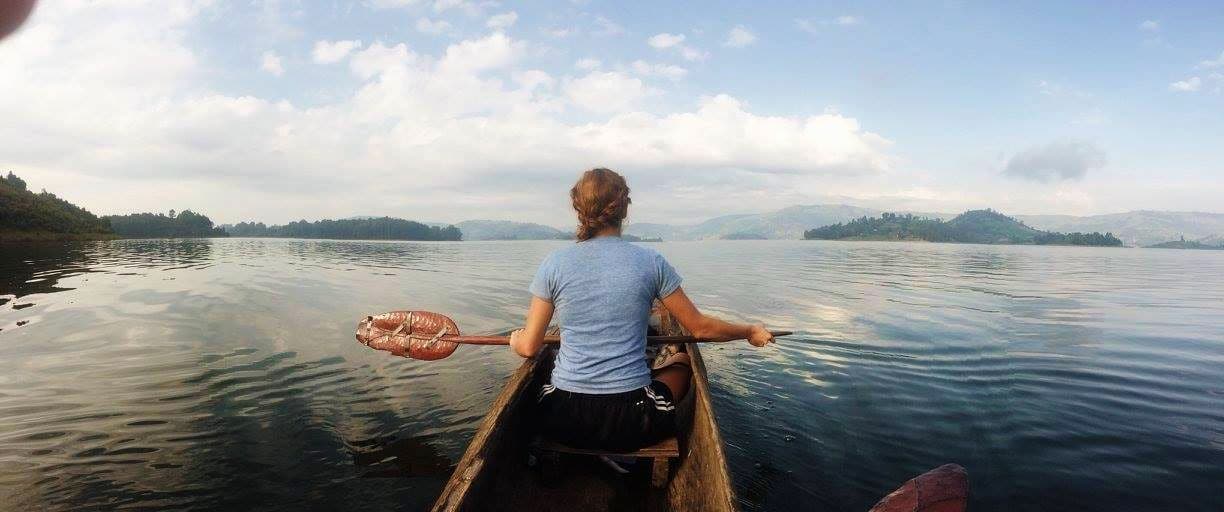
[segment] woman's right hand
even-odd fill
[[[750,332],[748,338],[749,343],[757,347],[763,347],[774,341],[774,335],[761,324],[753,324],[750,328]]]

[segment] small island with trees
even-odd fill
[[[428,241],[459,241],[463,239],[461,230],[453,225],[441,226],[431,226],[421,223],[398,218],[387,217],[355,218],[335,220],[321,220],[313,222],[302,220],[282,225],[267,225],[263,223],[243,222],[222,227],[230,236],[245,237],[294,238],[348,240],[405,240]]]
[[[885,213],[876,218],[864,217],[847,222],[829,225],[805,231],[804,238],[811,240],[916,241],[956,243],[1094,246],[1119,247],[1124,243],[1111,233],[1060,233],[1038,230],[1028,226],[1022,222],[990,209],[968,211],[948,221],[905,214]]]
[[[226,237],[227,233],[219,227],[214,227],[212,220],[207,216],[188,210],[178,212],[171,210],[167,213],[137,213],[125,215],[111,215],[102,217],[108,222],[114,234],[122,238],[193,238]]]
[[[1199,241],[1191,240],[1186,240],[1183,235],[1179,240],[1170,241],[1146,246],[1144,248],[1173,249],[1198,250],[1224,250],[1224,241],[1217,245],[1213,245]]]

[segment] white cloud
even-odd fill
[[[495,29],[504,29],[514,25],[518,18],[517,12],[511,11],[509,12],[503,13],[490,17],[486,23],[487,27]]]
[[[1161,28],[1159,21],[1155,20],[1145,20],[1138,25],[1139,30],[1146,32],[1152,33],[1159,32]]]
[[[513,40],[502,33],[497,32],[480,39],[467,40],[448,46],[438,65],[439,70],[452,73],[478,73],[482,71],[507,67],[522,57],[526,49],[526,43]]]
[[[1175,92],[1196,92],[1203,90],[1217,94],[1224,92],[1224,72],[1215,70],[1224,66],[1224,52],[1221,52],[1218,58],[1202,60],[1193,68],[1202,71],[1188,78],[1170,83],[1168,89]]]
[[[709,57],[709,53],[698,49],[686,46],[682,46],[678,49],[680,54],[685,60],[694,61],[704,61]]]
[[[575,62],[575,68],[588,71],[600,68],[602,66],[602,62],[600,60],[592,58],[583,58]]]
[[[275,76],[281,76],[284,72],[284,68],[282,63],[282,59],[278,54],[273,51],[264,51],[261,57],[261,69]]]
[[[595,20],[596,30],[591,33],[598,37],[605,37],[622,35],[626,32],[622,26],[611,20],[602,16],[597,16]]]
[[[320,40],[315,43],[312,53],[313,59],[316,63],[325,64],[329,64],[339,62],[349,55],[352,51],[361,47],[363,43],[359,40],[343,40],[334,42],[325,40]]]
[[[726,39],[722,45],[735,48],[740,48],[748,46],[754,43],[757,39],[755,35],[742,25],[738,25],[730,30]]]
[[[811,19],[797,18],[793,21],[800,30],[813,34],[819,34],[821,27],[832,26],[838,26],[847,27],[861,24],[863,21],[863,17],[852,15],[843,15],[829,19]]]
[[[1196,67],[1199,69],[1210,69],[1220,67],[1224,67],[1224,51],[1221,51],[1220,55],[1215,59],[1209,59],[1201,61]]]
[[[468,0],[435,0],[432,8],[435,13],[441,13],[453,9],[463,10],[468,16],[477,16],[481,14],[481,6]]]
[[[349,64],[353,73],[362,78],[367,79],[396,67],[404,67],[414,64],[418,58],[416,54],[409,51],[406,45],[402,43],[389,47],[380,42],[376,42],[365,49],[354,53]]]
[[[693,61],[699,61],[707,59],[709,55],[707,52],[691,47],[682,44],[686,38],[683,34],[659,33],[647,39],[647,44],[657,50],[674,50],[686,60]]]
[[[685,36],[681,34],[660,33],[648,38],[647,43],[652,47],[656,49],[665,49],[675,47],[679,45],[685,41]]]
[[[616,72],[606,72],[594,71],[583,77],[565,80],[564,92],[573,104],[592,112],[604,113],[622,111],[635,105],[648,94],[648,90],[641,80]]]
[[[746,111],[738,100],[725,95],[704,98],[696,111],[659,116],[638,112],[617,115],[605,123],[586,125],[579,130],[583,137],[576,143],[607,161],[636,168],[736,168],[775,172],[824,173],[851,173],[876,172],[890,168],[891,160],[881,152],[892,143],[877,135],[861,131],[856,120],[837,115],[827,114],[805,117],[757,116]]]
[[[1093,98],[1092,94],[1073,87],[1045,80],[1042,80],[1037,83],[1038,92],[1042,95],[1059,98],[1066,98],[1082,100]]]
[[[371,6],[377,8],[397,8],[410,6],[416,4],[418,0],[368,0]]]
[[[1195,92],[1201,89],[1202,81],[1197,75],[1184,80],[1174,82],[1169,84],[1169,90],[1180,92]]]
[[[658,63],[651,63],[641,60],[637,60],[630,65],[634,72],[642,76],[651,77],[656,76],[666,78],[670,80],[675,81],[682,79],[687,73],[686,69],[678,66]]]
[[[561,27],[559,28],[547,29],[542,32],[550,37],[561,39],[559,38],[565,38],[578,33],[580,31],[576,28],[568,27]]]
[[[552,89],[556,81],[551,75],[541,70],[528,70],[523,72],[517,73],[513,76],[514,81],[524,90],[529,91],[534,91],[539,88],[548,89]]]
[[[432,20],[426,17],[417,18],[415,25],[416,30],[422,33],[437,35],[448,32],[452,29],[452,25],[448,22],[444,20]]]

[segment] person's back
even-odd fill
[[[618,393],[647,386],[651,379],[644,352],[649,317],[653,301],[667,296],[680,286],[681,280],[672,267],[655,251],[632,244],[617,236],[604,236],[587,240],[554,252],[542,264],[530,288],[534,295],[553,303],[561,330],[562,341],[552,376],[552,385],[567,391],[585,393]]]
[[[546,435],[571,446],[629,451],[675,434],[675,401],[684,398],[692,376],[687,353],[677,353],[654,369],[647,367],[644,350],[652,304],[657,298],[672,316],[696,337],[711,340],[746,339],[760,347],[772,341],[772,335],[761,325],[736,325],[702,315],[683,292],[677,272],[656,252],[621,240],[621,226],[630,204],[629,189],[623,177],[605,168],[586,171],[569,193],[578,216],[577,244],[554,252],[542,263],[529,289],[533,296],[525,328],[511,334],[510,348],[523,357],[533,357],[542,349],[545,331],[556,313],[561,327],[561,342],[550,381],[539,390],[538,405],[540,428]]]

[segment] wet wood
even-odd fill
[[[536,366],[537,360],[528,360],[517,369],[492,405],[489,412],[484,419],[433,507],[434,511],[449,511],[466,510],[465,503],[474,492],[479,490],[476,486],[481,478],[486,476],[483,471],[485,467],[485,461],[496,454],[494,448],[498,447],[505,430],[506,418],[516,411],[516,405],[523,399],[525,389],[532,379]]]
[[[708,511],[737,511],[731,479],[725,456],[723,443],[709,397],[709,385],[703,359],[695,343],[687,346],[694,372],[692,384],[693,392],[689,394],[697,399],[693,401],[692,424],[688,439],[687,450],[680,460],[668,489],[668,498],[673,510]]]
[[[673,437],[661,441],[654,445],[648,446],[632,452],[611,452],[604,450],[599,450],[576,448],[550,441],[537,438],[532,442],[531,447],[542,450],[566,453],[588,455],[614,455],[630,457],[650,458],[663,457],[678,457],[680,452],[677,438]]]

